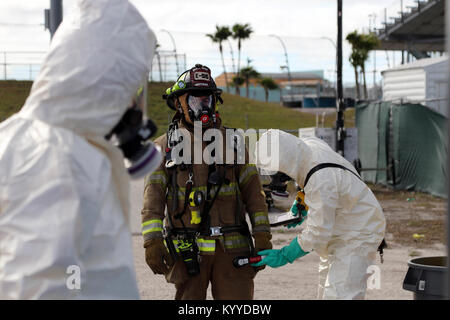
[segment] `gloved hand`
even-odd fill
[[[268,232],[258,232],[253,234],[253,236],[255,240],[255,251],[258,252],[262,250],[272,249],[272,244],[270,241],[272,237],[272,235]],[[258,271],[265,269],[265,265],[261,265],[263,266],[256,267],[255,270]]]
[[[162,238],[154,238],[149,240],[144,244],[145,250],[145,258],[148,265],[150,267],[154,274],[164,274],[168,273],[170,267],[173,266],[174,262],[171,256],[166,247]]]
[[[307,215],[307,211],[305,210],[301,210],[301,214],[302,218],[299,222],[295,222],[287,225],[287,228],[294,228],[297,226],[301,225],[306,219]],[[298,203],[296,199],[290,210],[292,214],[294,217],[298,215],[299,213]]]
[[[306,219],[307,215],[308,207],[305,203],[304,199],[305,195],[301,190],[297,194],[296,199],[293,204],[290,210],[290,211],[294,217],[298,215],[300,210],[302,219],[299,222],[295,222],[287,225],[287,228],[293,228],[302,224]]]
[[[251,265],[256,267],[264,265],[268,265],[273,268],[281,267],[287,263],[291,263],[297,259],[309,253],[302,250],[298,242],[297,236],[295,237],[289,245],[284,247],[279,250],[265,250],[258,252],[258,255],[265,256],[261,261]]]

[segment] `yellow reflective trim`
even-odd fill
[[[215,240],[213,239],[206,239],[198,238],[197,240],[197,244],[199,248],[200,251],[207,252],[214,252],[215,250]]]
[[[242,169],[240,174],[239,177],[239,185],[241,186],[245,185],[252,176],[257,174],[256,166],[253,164],[246,164]]]
[[[160,170],[156,171],[155,171],[145,177],[145,181],[144,185],[146,186],[149,184],[161,183],[164,187],[167,183],[168,177],[166,173],[164,171]]]
[[[239,194],[240,192],[236,182],[232,182],[228,185],[222,185],[221,189],[219,193],[219,196],[228,196],[235,195],[237,189]],[[184,200],[186,188],[184,187],[179,187],[178,190],[178,200]],[[192,192],[198,191],[207,192],[207,186],[199,186],[197,187],[193,187],[191,191]],[[216,186],[211,189],[211,197],[214,197],[217,188]],[[167,199],[172,199],[172,192],[169,192]]]
[[[163,222],[161,219],[152,219],[154,220],[149,220],[142,223],[142,227],[146,226],[153,223],[160,223],[162,226]]]
[[[237,236],[225,236],[224,239],[225,248],[229,249],[233,249],[245,247],[249,246],[248,239],[247,237],[239,235],[235,235]]]
[[[151,232],[155,232],[160,231],[162,232],[163,229],[158,227],[156,228],[151,228],[147,230],[142,232],[142,235],[144,235]]]
[[[265,216],[268,214],[265,212],[256,212],[252,215],[254,215],[254,217],[261,216]]]

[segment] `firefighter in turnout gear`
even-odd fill
[[[145,178],[144,201],[142,213],[142,233],[144,240],[146,262],[155,274],[164,274],[167,282],[175,284],[176,290],[175,299],[205,300],[209,283],[211,284],[213,299],[253,299],[254,285],[254,277],[261,267],[257,268],[248,265],[239,269],[233,266],[233,259],[238,256],[251,256],[260,250],[272,248],[270,228],[265,198],[255,165],[249,163],[248,154],[246,150],[242,161],[237,161],[238,151],[226,143],[226,129],[222,125],[216,106],[221,101],[221,90],[217,88],[208,67],[197,64],[191,69],[183,72],[172,87],[167,89],[163,96],[170,108],[176,111],[168,132],[155,140],[165,154],[165,159],[158,169]],[[224,143],[209,153],[208,146],[214,143],[203,137],[212,128],[221,131]],[[201,158],[198,162],[194,156],[196,143],[187,144],[186,141],[195,141],[195,133],[198,128],[203,138],[198,142],[201,147]],[[216,155],[230,153],[235,157],[230,161],[218,161]],[[182,149],[183,161],[179,161],[180,153],[178,148],[183,143],[189,147]],[[247,224],[246,215],[251,223],[251,227]],[[179,139],[180,132],[185,134]],[[204,155],[210,154],[212,159]]]

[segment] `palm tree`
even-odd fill
[[[249,85],[250,79],[257,78],[261,77],[260,76],[260,73],[256,71],[253,67],[249,66],[243,68],[240,72],[241,77],[245,80],[244,81],[246,88],[246,97],[249,98]]]
[[[240,72],[240,64],[241,44],[242,40],[248,39],[253,31],[248,23],[243,25],[239,24],[235,24],[232,28],[233,33],[232,36],[233,38],[238,40],[238,62],[237,73],[239,76]]]
[[[222,63],[224,72],[227,91],[229,94],[229,90],[228,79],[223,55],[223,51],[222,42],[228,39],[232,34],[228,26],[220,26],[216,25],[216,32],[212,34],[205,35],[211,39],[213,43],[218,43],[219,45],[219,49],[221,56]]]
[[[231,83],[232,86],[235,87],[236,93],[238,95],[240,95],[240,86],[242,86],[243,85],[245,81],[243,77],[238,75],[237,75],[233,77]]]
[[[268,102],[269,94],[269,90],[273,90],[278,89],[278,85],[277,84],[272,78],[267,77],[260,79],[260,81],[259,82],[264,89],[265,93],[265,101]]]
[[[361,99],[360,88],[358,73],[358,67],[360,66],[362,58],[361,55],[362,54],[358,51],[353,51],[350,56],[349,58],[349,62],[350,62],[354,69],[355,78],[355,82],[357,98],[359,100]]]
[[[367,87],[366,80],[366,73],[365,64],[369,57],[369,53],[380,45],[380,41],[374,33],[370,33],[368,34],[363,34],[362,37],[361,48],[362,52],[362,56],[361,65],[360,65],[363,75],[364,88],[365,96],[366,100],[368,97]]]
[[[233,72],[236,73],[236,69],[234,59],[233,49],[231,43],[229,39],[227,39],[228,45],[229,43],[230,54],[232,62],[232,64]]]
[[[346,36],[346,40],[351,44],[352,50],[349,60],[352,65],[354,69],[355,77],[355,83],[357,95],[357,100],[361,99],[359,79],[358,78],[358,67],[360,67],[363,59],[363,54],[361,50],[362,42],[362,38],[360,34],[355,30]]]
[[[379,41],[375,34],[372,33],[368,34],[360,34],[356,31],[353,31],[346,36],[346,40],[351,44],[352,48],[352,52],[349,59],[350,62],[354,68],[355,72],[355,80],[357,91],[357,96],[360,100],[360,94],[358,76],[358,72],[357,68],[360,67],[363,75],[364,89],[364,95],[366,100],[368,97],[365,69],[365,63],[369,56],[369,52],[376,48],[379,44]]]

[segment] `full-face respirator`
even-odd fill
[[[118,123],[105,138],[114,142],[122,151],[125,158],[125,165],[132,179],[138,179],[155,170],[162,161],[162,157],[159,146],[154,144],[150,139],[157,132],[157,127],[154,122],[146,117],[147,88],[146,84],[141,86],[134,96],[130,105]]]

